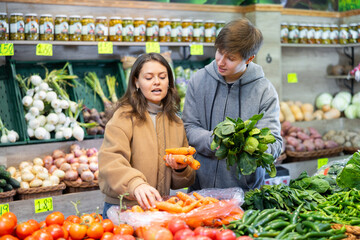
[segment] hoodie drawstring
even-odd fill
[[[242,86],[243,85],[239,84],[239,97],[238,102],[239,100],[239,118],[241,118],[241,90]]]
[[[209,126],[210,126],[209,130],[212,130],[212,120],[213,110],[215,102],[215,98],[217,94],[219,85],[219,84],[218,80],[217,83],[215,93],[213,97],[211,108],[210,113],[210,121]]]

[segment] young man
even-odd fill
[[[278,95],[275,89],[269,80],[265,78],[262,67],[252,62],[262,44],[263,38],[262,33],[246,19],[239,19],[228,23],[220,32],[215,42],[216,53],[214,61],[197,72],[192,78],[189,83],[186,95],[183,114],[183,119],[189,144],[197,149],[196,159],[201,162],[201,167],[197,172],[195,182],[190,191],[206,188],[219,188],[240,187],[245,191],[259,187],[264,183],[265,172],[264,168],[258,168],[255,173],[247,176],[237,176],[235,165],[228,170],[225,160],[216,160],[215,151],[211,150],[210,145],[213,139],[212,133],[217,124],[225,120],[225,117],[237,118],[239,117],[245,121],[256,114],[264,113],[263,117],[257,124],[258,128],[269,127],[277,142],[269,145],[268,152],[276,158],[281,154],[282,139],[280,133],[281,128],[279,120],[280,109]]]

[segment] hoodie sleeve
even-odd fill
[[[210,149],[210,145],[212,141],[212,132],[202,127],[199,114],[204,111],[197,108],[203,107],[203,104],[199,104],[197,101],[197,97],[196,92],[199,92],[199,89],[196,90],[197,86],[195,83],[196,80],[202,78],[202,76],[199,76],[199,72],[195,73],[190,81],[187,89],[186,94],[183,113],[182,117],[187,136],[189,143],[189,145],[195,147],[196,150],[205,156],[213,156],[214,152]]]

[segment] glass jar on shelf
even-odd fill
[[[42,14],[41,16],[40,14],[40,19],[39,23],[40,27],[39,26],[40,32],[40,40],[45,41],[53,41],[54,39],[54,25],[53,16],[50,14]]]
[[[205,42],[212,43],[214,43],[216,38],[216,30],[215,21],[213,20],[206,20],[204,25],[205,27]]]
[[[339,38],[339,43],[342,44],[347,44],[349,39],[349,34],[348,30],[349,31],[348,27],[350,27],[346,24],[342,24],[340,25]]]
[[[307,42],[309,44],[315,44],[315,28],[314,24],[308,24]]]
[[[225,25],[226,22],[222,20],[221,21],[217,21],[216,24],[216,38],[220,32]]]
[[[122,21],[120,17],[110,17],[109,24],[109,40],[112,41],[122,41]]]
[[[55,40],[58,41],[68,41],[69,39],[69,24],[66,15],[57,15],[55,18]]]
[[[13,13],[11,14],[10,15],[10,40],[25,40],[25,30],[24,17],[22,13]]]
[[[155,18],[149,18],[148,20],[147,18],[146,29],[146,41],[151,42],[158,42],[159,40],[159,24],[157,19]]]
[[[142,17],[138,17],[134,19],[134,41],[137,42],[145,42],[146,40],[146,26],[145,19]]]
[[[193,23],[191,19],[185,19],[183,20],[182,21],[182,42],[192,42],[193,40]]]
[[[82,26],[81,19],[79,15],[71,15],[73,16],[69,16],[69,37],[70,41],[81,41],[82,37]]]
[[[197,19],[195,19],[193,23],[194,32],[193,33],[193,41],[196,42],[204,42],[205,33],[205,29],[204,25],[203,20]]]
[[[308,29],[307,24],[301,23],[303,24],[299,24],[299,43],[303,44],[307,44],[308,40],[307,39]]]
[[[98,41],[108,41],[108,26],[107,17],[103,16],[98,16],[100,17],[96,17],[95,26],[95,40]]]
[[[171,42],[181,42],[182,40],[182,26],[181,19],[175,18],[177,19],[171,19]]]
[[[26,40],[39,40],[39,21],[37,15],[38,14],[31,13],[25,15],[25,36]]]
[[[159,41],[162,42],[170,42],[171,40],[171,26],[170,19],[168,18],[161,18],[159,21]]]
[[[134,25],[133,18],[131,17],[124,17],[122,22],[123,26],[123,41],[130,42],[134,42]]]
[[[328,24],[324,24],[323,26],[321,40],[321,44],[331,44],[330,34],[331,32],[330,25]]]
[[[95,20],[93,16],[83,16],[81,21],[82,25],[82,41],[95,41]]]
[[[359,38],[359,36],[357,28],[357,24],[356,23],[352,23],[350,24],[349,25],[349,41],[347,42],[352,43],[357,43]]]
[[[280,33],[280,37],[281,43],[288,43],[288,36],[289,32],[288,23],[284,22],[281,23]]]
[[[321,24],[316,24],[314,25],[315,33],[314,37],[315,39],[315,43],[317,44],[321,44],[321,40],[323,29]]]
[[[338,44],[339,42],[339,28],[337,24],[331,24],[330,27],[330,40],[331,44]]]
[[[0,13],[0,40],[9,40],[9,24],[8,20],[7,13]]]
[[[289,25],[289,29],[288,42],[291,43],[295,43],[295,44],[299,42],[299,33],[298,24],[296,23],[290,23]]]

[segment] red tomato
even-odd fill
[[[236,240],[252,240],[254,239],[248,236],[239,236],[241,237],[237,237]]]
[[[96,239],[101,238],[101,236],[102,236],[104,232],[104,228],[103,228],[102,224],[101,224],[97,222],[93,222],[95,223],[91,224],[87,230],[87,236],[91,238],[95,238]]]
[[[114,232],[114,234],[127,235],[133,235],[134,231],[133,227],[131,225],[125,224],[119,224],[118,226],[114,226],[113,234]]]
[[[29,223],[33,229],[33,233],[34,232],[40,229],[40,225],[36,220],[32,219],[28,220],[27,223]]]
[[[69,230],[71,226],[73,223],[69,221],[65,220],[62,226],[63,226],[66,231],[69,232]]]
[[[12,234],[16,226],[16,225],[13,220],[13,219],[8,218],[1,216],[0,219],[0,236],[7,235],[8,235]]]
[[[229,229],[227,229],[223,230],[217,231],[216,236],[216,240],[236,240],[236,236],[234,232],[233,231]]]
[[[104,232],[103,237],[102,235],[101,240],[107,240],[112,239],[112,238],[114,234],[110,232]]]
[[[175,233],[174,238],[174,240],[186,240],[188,237],[195,236],[195,234],[192,230],[188,229],[182,229]]]
[[[65,219],[64,215],[62,213],[57,211],[58,212],[54,212],[48,215],[45,220],[48,227],[49,226],[53,224],[63,225],[63,223]]]
[[[61,226],[63,230],[64,234],[64,237],[62,238],[67,239],[69,238],[69,233],[67,229],[63,226]]]
[[[141,227],[137,227],[135,231],[135,236],[139,238],[144,238],[145,232],[151,227],[149,226],[139,226]]]
[[[46,231],[54,238],[52,239],[64,238],[64,230],[61,225],[55,224],[54,224],[50,225],[50,226],[46,228]]]
[[[44,227],[48,226],[46,225],[46,221],[41,221],[40,223],[39,221],[40,229],[46,228]]]
[[[69,230],[69,234],[72,239],[77,239],[75,240],[82,239],[86,236],[87,230],[87,226],[85,225],[81,225],[77,223],[75,223],[71,225]]]
[[[33,233],[32,236],[33,237],[37,240],[54,240],[52,236],[50,235],[52,234],[50,234],[44,230],[40,229],[42,230],[39,230]]]
[[[189,227],[184,220],[178,219],[173,219],[168,222],[168,229],[173,233],[171,234],[175,234],[178,231],[184,229],[189,229]]]
[[[135,240],[135,237],[131,235],[125,234],[126,235],[116,234],[110,239],[113,240]]]
[[[19,239],[11,235],[5,235],[1,237],[0,240],[19,240]]]
[[[3,214],[2,217],[4,217],[10,219],[14,222],[15,226],[17,223],[17,218],[15,214],[11,212],[7,212]]]
[[[95,222],[101,222],[103,219],[102,215],[97,213],[92,213],[90,214],[95,220]]]
[[[95,221],[94,217],[89,214],[85,214],[81,216],[82,223],[89,225],[90,225],[95,222]]]
[[[81,223],[81,218],[75,215],[71,215],[67,217],[66,220],[67,221],[74,223]]]
[[[24,239],[28,236],[29,236],[34,232],[37,230],[34,231],[32,226],[31,224],[27,222],[23,222],[23,223],[18,224],[16,228],[16,234],[20,239]]]
[[[31,236],[26,237],[24,240],[38,240],[36,238],[31,235]]]
[[[196,227],[194,231],[195,235],[206,236],[210,238],[211,239],[216,239],[216,234],[218,230],[213,228],[201,227]]]
[[[104,219],[101,223],[104,229],[104,232],[112,232],[114,228],[114,226],[113,222],[109,219]]]
[[[173,236],[170,230],[166,228],[158,226],[152,226],[144,232],[144,240],[173,240]],[[185,229],[188,230],[190,229]]]
[[[195,236],[187,237],[186,240],[212,240],[212,239],[206,236],[197,235]]]

